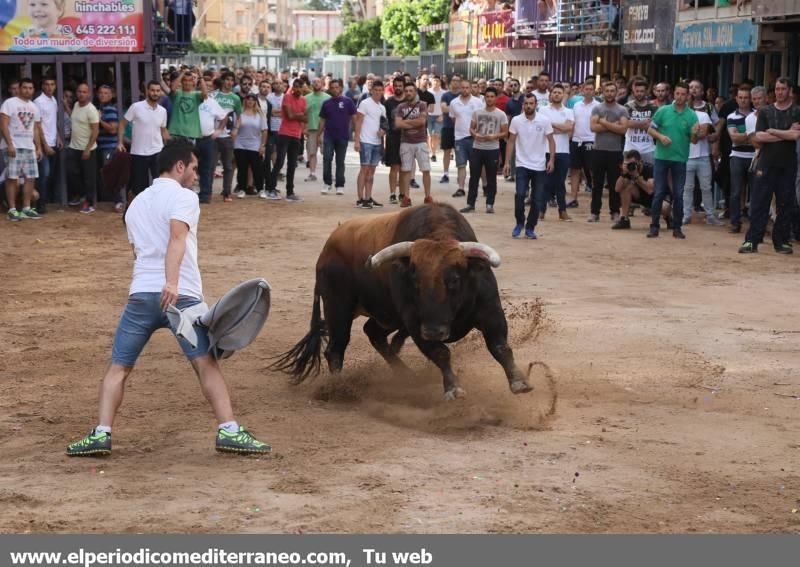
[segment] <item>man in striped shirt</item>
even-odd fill
[[[738,106],[737,110],[726,117],[726,124],[732,143],[732,149],[730,155],[730,166],[731,184],[730,201],[728,205],[730,216],[730,233],[737,233],[741,232],[741,202],[746,186],[750,185],[751,180],[750,167],[755,151],[749,136],[746,125],[748,116],[753,113],[750,90],[739,88],[736,99]]]
[[[99,170],[98,187],[102,187],[102,177],[101,172],[103,168],[110,160],[118,144],[118,131],[119,119],[118,110],[113,101],[113,89],[107,85],[102,85],[97,89],[98,108],[100,115],[100,123],[97,141]],[[124,190],[120,190],[114,197],[116,211],[121,213],[124,209],[124,203],[125,199]]]

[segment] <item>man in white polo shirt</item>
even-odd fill
[[[175,139],[165,146],[158,158],[160,176],[132,202],[125,215],[128,238],[132,245],[135,260],[128,301],[118,325],[113,344],[111,362],[101,385],[98,424],[86,437],[69,445],[66,450],[67,456],[98,456],[111,454],[111,431],[116,414],[122,402],[125,383],[152,334],[161,328],[172,328],[165,312],[171,304],[181,310],[198,305],[203,301],[202,282],[197,259],[197,230],[200,214],[199,197],[190,189],[197,180],[197,158],[192,143]],[[227,387],[216,358],[209,352],[210,344],[207,328],[194,325],[198,343],[194,346],[182,337],[178,339],[179,345],[196,372],[204,395],[211,405],[218,424],[216,443],[217,451],[245,454],[271,452],[269,446],[257,440],[235,420]],[[153,436],[168,445],[172,433],[150,423]]]
[[[39,174],[36,184],[39,195],[37,206],[37,213],[42,214],[46,213],[47,206],[50,201],[56,164],[58,163],[58,157],[62,144],[57,123],[58,103],[55,95],[56,91],[56,80],[48,77],[42,80],[42,92],[34,101],[41,114],[41,124],[43,137],[41,141],[42,151],[42,157],[38,164]]]
[[[151,179],[158,178],[158,156],[164,145],[164,141],[169,139],[169,134],[167,128],[167,110],[158,103],[162,95],[161,85],[156,81],[150,81],[147,86],[147,98],[131,105],[120,122],[118,130],[118,151],[125,152],[124,135],[127,124],[132,123],[131,164],[131,171],[130,190],[134,197],[150,185]]]
[[[473,145],[473,140],[470,130],[473,114],[483,108],[483,102],[478,98],[471,95],[471,84],[467,81],[462,81],[460,85],[461,91],[460,96],[449,103],[449,114],[454,123],[455,153],[458,176],[458,188],[453,197],[465,197],[466,170]]]
[[[537,99],[533,93],[527,93],[523,106],[523,114],[514,117],[510,123],[504,174],[509,176],[511,159],[516,155],[516,166],[515,175],[516,181],[515,210],[516,224],[511,237],[518,238],[525,227],[525,237],[536,240],[535,228],[539,217],[538,204],[545,189],[547,175],[555,170],[556,145],[552,123],[537,111]],[[531,206],[526,223],[525,214],[525,200],[529,187],[531,191]]]
[[[563,105],[565,94],[565,88],[561,83],[557,83],[551,87],[550,96],[550,104],[539,111],[545,118],[551,121],[554,131],[554,136],[556,144],[555,169],[547,178],[547,188],[540,203],[538,203],[540,220],[543,220],[546,212],[548,201],[557,205],[560,221],[570,222],[571,219],[566,210],[566,180],[570,165],[570,138],[574,130],[575,120],[573,111]]]

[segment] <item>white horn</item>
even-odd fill
[[[499,267],[501,263],[500,255],[492,248],[484,244],[473,242],[462,242],[458,244],[467,257],[479,258],[486,259],[494,269]]]
[[[397,258],[406,257],[410,256],[413,242],[409,241],[405,241],[388,246],[373,256],[370,256],[367,261],[367,267],[374,269],[379,267],[386,262],[393,260]]]

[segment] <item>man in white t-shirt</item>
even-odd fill
[[[38,164],[39,176],[36,182],[36,188],[39,194],[39,198],[36,209],[39,214],[45,214],[52,193],[55,168],[58,161],[59,153],[63,143],[58,128],[58,102],[55,95],[56,91],[56,81],[52,78],[44,78],[42,82],[42,93],[34,101],[41,114],[41,124],[43,137],[41,141],[42,151],[42,156]]]
[[[594,97],[595,88],[593,82],[586,82],[582,88],[583,100],[577,101],[573,107],[575,123],[572,139],[570,145],[570,197],[567,208],[576,208],[578,204],[578,197],[582,176],[586,181],[586,190],[591,193],[591,183],[592,155],[595,139],[595,134],[591,129],[591,116],[594,109],[600,104]]]
[[[132,123],[131,147],[130,151],[131,159],[131,169],[129,190],[134,197],[150,185],[152,179],[158,178],[158,156],[164,145],[164,141],[169,139],[169,133],[167,129],[167,110],[158,103],[162,95],[161,87],[159,81],[150,81],[147,86],[147,96],[145,100],[133,103],[128,109],[120,122],[118,130],[118,151],[125,152],[124,134],[128,123]]]
[[[212,196],[212,189],[216,164],[216,139],[225,132],[228,126],[228,116],[233,110],[224,108],[212,97],[208,97],[199,105],[199,112],[202,137],[196,140],[196,147],[199,155],[198,171],[200,192],[199,197],[200,204],[210,204]]]
[[[429,141],[432,161],[436,162],[436,155],[439,146],[443,124],[442,97],[447,91],[441,88],[441,77],[434,75],[432,78],[432,87],[430,91],[434,98],[434,103],[431,107],[429,104],[428,121]]]
[[[473,139],[470,132],[470,126],[474,112],[483,108],[483,103],[479,98],[472,96],[470,83],[463,79],[460,84],[461,91],[460,96],[449,103],[449,116],[453,119],[454,125],[455,153],[458,176],[458,188],[453,197],[465,197],[466,170],[473,145]]]
[[[714,225],[722,224],[714,215],[715,208],[712,194],[713,170],[710,157],[711,153],[708,138],[712,132],[712,120],[708,113],[699,110],[695,110],[700,128],[697,142],[690,144],[689,159],[686,165],[686,180],[684,185],[683,214],[683,225],[689,225],[691,221],[694,198],[695,178],[699,180],[700,187],[702,194],[702,201],[705,212],[707,224]]]
[[[41,136],[41,115],[37,106],[32,100],[34,85],[31,79],[24,78],[19,81],[18,96],[7,99],[0,107],[0,147],[6,166],[5,173],[6,177],[5,188],[9,209],[7,215],[8,220],[15,222],[26,219],[41,219],[40,215],[31,205],[35,181],[38,176],[38,168],[37,163],[42,154],[40,144]],[[25,179],[22,199],[23,208],[18,212],[16,205],[19,188],[18,181],[21,176]]]
[[[550,98],[550,104],[538,112],[552,123],[556,145],[555,164],[554,171],[547,176],[547,187],[542,200],[538,205],[539,209],[540,220],[544,219],[549,199],[550,203],[558,207],[559,219],[566,222],[571,221],[566,209],[566,180],[570,165],[570,138],[574,130],[575,122],[574,112],[563,105],[565,90],[563,84],[557,83],[551,87]]]
[[[383,155],[383,139],[388,127],[388,118],[386,112],[386,108],[382,102],[384,87],[382,81],[375,79],[370,92],[370,97],[362,101],[358,106],[355,121],[354,149],[359,152],[360,160],[360,169],[357,182],[358,201],[373,204],[372,193],[375,171]]]
[[[69,445],[66,452],[70,456],[96,456],[111,454],[111,431],[115,416],[123,398],[125,383],[153,332],[168,327],[174,332],[164,311],[171,305],[183,310],[203,303],[202,283],[197,260],[197,229],[200,213],[198,197],[190,188],[197,180],[197,158],[192,144],[177,140],[166,145],[159,157],[159,177],[131,203],[125,215],[128,238],[132,245],[135,259],[128,301],[117,328],[112,349],[112,360],[101,385],[99,408],[99,422],[89,435]],[[194,326],[198,344],[195,348],[184,338],[177,340],[195,370],[204,395],[210,403],[219,424],[216,441],[217,451],[242,453],[270,453],[271,447],[258,441],[235,420],[227,387],[217,361],[209,352],[210,344],[206,327]]]
[[[556,145],[552,123],[540,113],[537,112],[537,99],[533,93],[526,93],[523,107],[523,113],[513,118],[509,127],[509,137],[504,172],[507,177],[510,173],[510,164],[516,154],[516,163],[515,176],[516,180],[515,211],[516,224],[511,236],[515,238],[520,237],[524,226],[526,238],[537,239],[535,231],[539,216],[537,203],[541,202],[541,196],[545,189],[547,174],[553,172],[555,168]],[[526,223],[525,214],[525,201],[529,188],[532,195],[531,206]]]

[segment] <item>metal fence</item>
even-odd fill
[[[331,73],[334,77],[346,79],[354,75],[364,75],[371,73],[382,77],[391,74],[395,71],[407,72],[415,76],[420,66],[420,57],[396,57],[386,56],[364,57],[340,56],[339,55],[326,57],[323,62],[323,73]]]
[[[175,61],[179,65],[190,65],[207,67],[211,65],[218,67],[235,67],[252,66],[258,69],[264,68],[274,71],[288,68],[289,63],[285,53],[278,49],[271,50],[254,50],[249,54],[198,53],[189,53]]]

